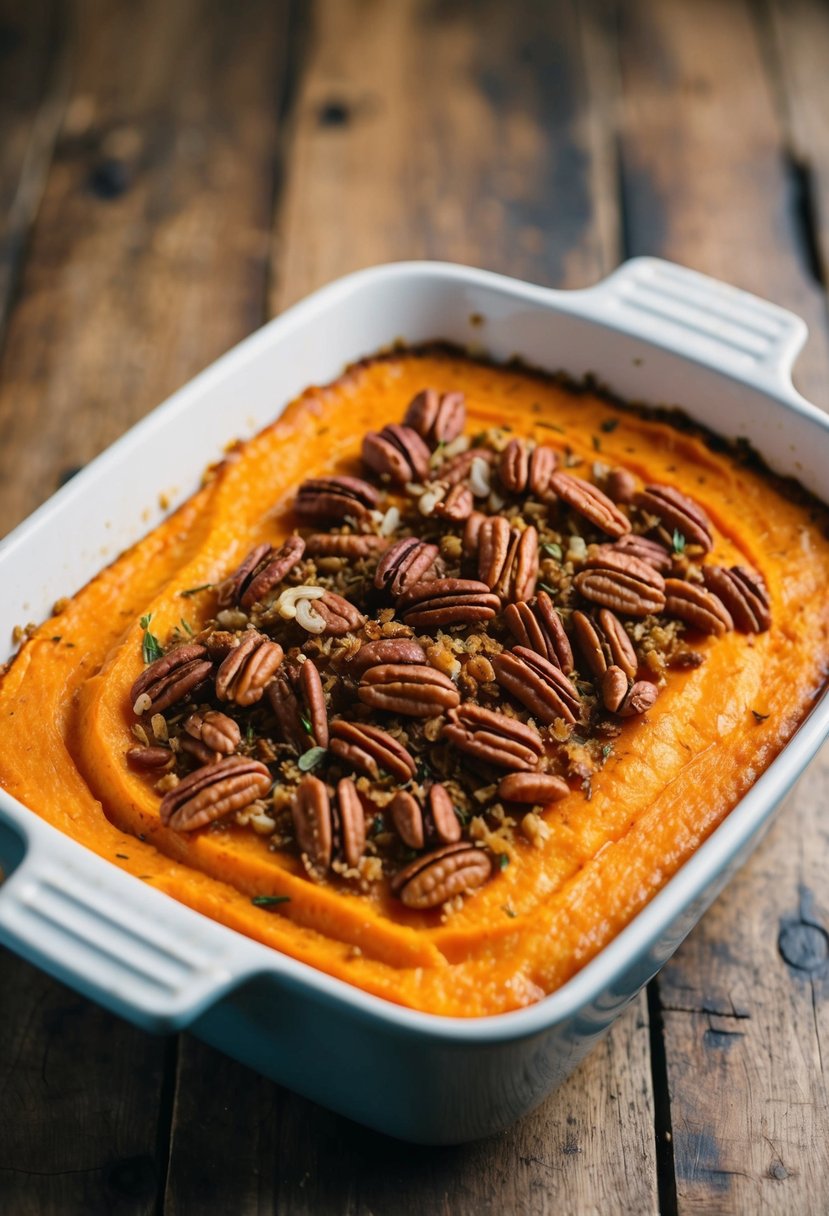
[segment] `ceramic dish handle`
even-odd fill
[[[63,982],[148,1030],[169,1031],[183,1028],[249,973],[244,940],[230,954],[229,943],[234,939],[217,925],[138,880],[126,879],[107,862],[38,820],[28,834],[25,857],[0,887],[0,940]]]
[[[734,373],[743,379],[773,390],[792,389],[791,371],[809,332],[802,318],[758,297],[681,266],[654,258],[642,257],[629,260],[599,284],[583,293],[589,300],[592,315],[606,318],[629,334],[658,340],[661,331],[668,347],[711,366]]]

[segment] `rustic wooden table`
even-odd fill
[[[473,263],[549,285],[585,286],[630,254],[664,254],[797,310],[812,329],[797,380],[811,400],[829,405],[829,339],[825,274],[829,234],[829,8],[815,0],[631,0],[627,3],[437,0],[244,1],[0,0],[0,535],[150,408],[270,316],[335,275],[386,259],[434,257]],[[808,773],[765,843],[674,958],[571,1080],[534,1115],[494,1141],[431,1151],[385,1141],[265,1081],[190,1038],[159,1040],[116,1020],[7,953],[0,953],[0,1204],[2,1213],[422,1213],[825,1213],[829,1208],[829,886],[828,756]]]

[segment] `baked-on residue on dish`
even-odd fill
[[[472,1017],[522,1007],[560,986],[621,929],[734,806],[804,718],[822,684],[829,654],[828,551],[825,509],[704,436],[551,378],[442,351],[402,352],[358,364],[330,387],[309,389],[257,438],[236,446],[193,498],[80,592],[26,642],[0,683],[4,740],[0,784],[39,814],[127,871],[222,922],[379,996],[435,1013]]]

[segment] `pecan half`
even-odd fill
[[[664,575],[670,571],[673,563],[670,555],[663,545],[658,542],[642,536],[630,533],[616,541],[613,547],[618,551],[635,557],[651,566],[660,573]]]
[[[397,611],[405,624],[430,630],[461,623],[469,623],[493,619],[501,605],[498,597],[490,593],[489,587],[484,583],[463,579],[447,578],[420,582],[405,592],[397,604]]]
[[[379,432],[368,432],[362,441],[362,458],[364,463],[380,476],[387,476],[400,486],[410,482],[427,478],[429,474],[430,450],[417,431],[407,426],[388,424]]]
[[[268,792],[272,783],[270,772],[262,762],[229,756],[201,768],[181,780],[176,787],[164,796],[159,811],[162,823],[176,831],[192,831],[245,807]]]
[[[734,625],[730,614],[718,596],[704,587],[681,580],[668,578],[665,583],[666,600],[664,612],[669,617],[683,621],[698,631],[719,636],[733,629]]]
[[[598,620],[593,620],[580,611],[572,612],[571,623],[579,648],[592,675],[596,678],[602,678],[610,664],[620,668],[629,679],[634,679],[638,666],[638,660],[634,647],[621,622],[609,609],[601,608],[598,614]]]
[[[534,770],[543,749],[541,738],[536,729],[505,714],[466,702],[448,715],[449,721],[442,727],[441,736],[468,756],[492,766],[516,770]]]
[[[606,482],[606,491],[609,497],[616,503],[631,503],[635,496],[637,483],[635,477],[626,469],[617,467],[610,470]]]
[[[336,802],[331,808],[334,831],[334,851],[339,854],[349,867],[356,867],[364,853],[366,836],[365,825],[365,812],[355,783],[349,778],[343,778],[337,783]]]
[[[415,797],[407,791],[401,789],[395,795],[389,806],[393,826],[403,842],[407,847],[418,850],[424,848],[425,838],[425,830],[421,806]]]
[[[601,530],[614,537],[619,537],[631,531],[631,525],[626,515],[618,509],[612,500],[593,484],[563,471],[555,471],[550,476],[549,487],[557,496],[577,513]]]
[[[478,554],[480,540],[480,531],[487,517],[483,512],[473,511],[466,521],[462,539],[463,555],[470,558]]]
[[[366,643],[359,649],[348,664],[348,669],[360,674],[370,667],[382,664],[426,664],[426,656],[422,647],[414,640],[402,638],[382,639]]]
[[[357,559],[381,554],[388,548],[389,542],[387,538],[369,534],[349,534],[315,533],[306,538],[306,552],[313,557],[339,556]]]
[[[415,537],[408,537],[395,542],[383,555],[378,563],[374,580],[375,588],[388,591],[390,595],[396,598],[403,594],[406,590],[418,583],[432,567],[440,552],[438,546],[421,540]]]
[[[641,715],[651,708],[658,696],[658,689],[656,685],[645,681],[640,681],[633,684],[621,705],[615,712],[620,716],[624,718]]]
[[[566,673],[573,670],[573,653],[560,617],[547,593],[539,590],[534,602],[530,603],[523,601],[508,605],[504,612],[504,619],[512,634],[520,645],[532,650],[556,664]]]
[[[133,684],[130,693],[130,701],[136,714],[140,717],[145,712],[158,713],[187,698],[211,674],[212,666],[205,647],[197,643],[189,643],[174,648],[145,668]]]
[[[443,784],[435,783],[428,790],[425,810],[413,795],[406,791],[399,791],[389,806],[393,825],[403,841],[409,848],[422,849],[426,842],[453,843],[460,839],[462,831],[451,797]]]
[[[688,543],[698,545],[706,552],[710,551],[713,544],[711,522],[701,506],[672,486],[660,485],[648,485],[636,497],[635,501],[640,508],[652,515],[658,516],[664,529],[671,535],[675,530],[680,533]]]
[[[438,517],[451,522],[463,522],[472,514],[474,507],[474,496],[469,486],[460,483],[451,487],[445,497],[434,506],[433,514]]]
[[[563,798],[570,792],[567,783],[560,777],[548,774],[519,772],[508,774],[501,779],[498,786],[498,797],[506,801],[533,804],[545,805]]]
[[[149,772],[157,772],[167,767],[173,760],[173,753],[166,748],[153,746],[133,746],[126,751],[127,765],[140,771]]]
[[[513,602],[530,599],[534,592],[539,567],[538,532],[531,524],[522,532],[510,527],[506,519],[500,516],[491,516],[482,521],[478,535],[478,575],[490,590],[494,590],[501,600]]]
[[[193,713],[184,722],[183,727],[185,732],[194,739],[202,742],[212,751],[226,755],[233,754],[241,741],[241,732],[239,726],[232,718],[218,711],[210,710],[203,713]]]
[[[238,645],[231,649],[218,668],[215,679],[215,691],[219,700],[232,702],[241,706],[249,706],[259,701],[283,660],[283,650],[279,644],[270,640],[264,635],[252,630],[242,635]]]
[[[425,910],[437,907],[456,896],[471,892],[483,885],[491,875],[492,865],[488,855],[479,848],[460,843],[445,846],[417,859],[393,878],[391,887],[406,907],[418,910]]]
[[[702,567],[703,579],[708,590],[718,597],[732,618],[735,626],[741,632],[765,632],[770,628],[771,622],[770,600],[765,582],[758,572],[743,566],[734,566],[729,569],[712,565]]]
[[[291,806],[291,812],[295,835],[299,848],[315,866],[327,871],[331,863],[333,844],[333,828],[329,795],[326,785],[319,779],[308,773],[300,782],[296,789]]]
[[[278,550],[266,544],[259,545],[251,551],[237,569],[221,583],[218,589],[218,602],[221,607],[236,605],[246,611],[262,600],[282,581],[285,576],[301,559],[305,550],[305,542],[301,537],[294,535],[288,538]]]
[[[358,691],[359,700],[373,708],[412,717],[429,717],[458,705],[460,698],[457,690],[450,679],[431,667],[405,664],[381,664],[369,668],[363,675]]]
[[[313,602],[313,609],[315,613],[322,617],[326,625],[322,634],[335,637],[340,637],[347,633],[357,629],[365,622],[365,617],[356,607],[343,597],[331,591],[326,591],[323,596]]]
[[[557,454],[552,448],[537,446],[531,449],[525,441],[516,438],[510,441],[501,454],[499,462],[499,478],[505,489],[511,494],[522,494],[528,491],[534,498],[543,498],[549,490],[551,477],[557,466],[558,460]]]
[[[442,463],[433,477],[447,486],[453,486],[468,479],[471,472],[473,463],[477,458],[491,465],[496,459],[495,453],[486,448],[471,448]]]
[[[330,752],[350,766],[376,780],[382,770],[401,782],[408,782],[416,773],[416,763],[406,748],[382,728],[369,724],[335,720],[330,725]]]
[[[530,649],[521,646],[493,657],[492,664],[498,684],[513,696],[535,716],[545,723],[552,723],[558,717],[571,724],[577,720],[580,707],[578,692],[564,673],[555,665]]]
[[[466,420],[465,395],[461,392],[438,393],[435,389],[427,388],[418,393],[412,400],[407,408],[404,418],[404,425],[416,431],[420,436],[434,447],[441,443],[450,443],[462,433]]]
[[[319,672],[312,660],[306,658],[305,662],[298,666],[286,665],[268,685],[266,692],[283,740],[301,754],[311,745],[328,747],[329,732],[325,699]],[[303,718],[308,725],[307,730]]]
[[[431,821],[430,825],[439,841],[443,844],[450,844],[459,840],[462,834],[461,824],[457,817],[452,799],[445,786],[439,783],[434,783],[429,789],[427,796],[427,806]]]
[[[617,712],[624,703],[629,691],[629,683],[625,672],[619,667],[615,665],[609,665],[601,678],[600,683],[603,703],[606,709],[611,712]]]
[[[584,568],[574,579],[575,586],[584,598],[621,614],[640,617],[661,612],[665,604],[664,579],[653,567],[631,555],[619,552],[615,546],[600,546],[596,553],[588,557]]]
[[[308,479],[300,485],[295,502],[295,512],[305,520],[323,519],[341,523],[348,519],[359,521],[367,519],[379,501],[379,493],[372,485],[362,479],[346,476],[333,476]]]

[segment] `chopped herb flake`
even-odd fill
[[[686,537],[676,528],[673,533],[672,543],[674,553],[678,555],[684,552],[686,544]]]
[[[142,644],[142,656],[145,664],[149,664],[162,657],[163,657],[164,651],[157,637],[148,629],[152,619],[152,612],[141,617],[139,623],[144,632]]]
[[[599,437],[595,435],[591,437],[593,449],[597,452],[601,452],[601,441]]]
[[[554,542],[547,542],[542,545],[542,551],[547,555],[559,562],[561,562],[563,558],[563,552],[561,546]]]
[[[771,716],[768,714],[763,714],[753,709],[751,711],[757,723],[761,723],[767,720]]]
[[[549,584],[543,582],[539,582],[538,585],[541,589],[545,591],[551,595],[557,595],[557,590]]]
[[[180,624],[181,628],[190,636],[194,636],[194,630],[184,618],[180,618]]]
[[[510,863],[510,859],[508,855],[504,853],[500,853],[498,856],[498,866],[500,870],[504,870],[508,867]]]
[[[600,430],[604,433],[611,433],[616,429],[619,424],[619,420],[615,418],[609,418],[604,420],[600,424]]]
[[[183,590],[179,592],[180,597],[185,598],[193,596],[203,591],[213,589],[213,583],[206,583],[195,587]]]
[[[304,730],[308,734],[313,736],[313,731],[312,724],[310,720],[307,716],[300,714],[300,720]]]
[[[270,907],[285,903],[290,901],[290,897],[283,895],[279,896],[263,895],[258,895],[251,898],[251,903],[257,907]]]
[[[118,859],[125,860],[129,860],[129,856],[125,854],[120,853],[116,853],[115,856]]]
[[[566,431],[561,427],[555,424],[545,421],[539,421],[535,424],[540,427],[554,431],[560,434],[566,434]]]
[[[517,914],[509,905],[505,905],[501,908],[509,918],[515,918]]]
[[[309,749],[300,756],[297,762],[298,768],[303,772],[309,772],[314,768],[323,760],[327,753],[326,749],[321,747],[316,746]]]
[[[614,749],[612,744],[605,744],[602,748],[601,754],[604,761],[606,761]]]

